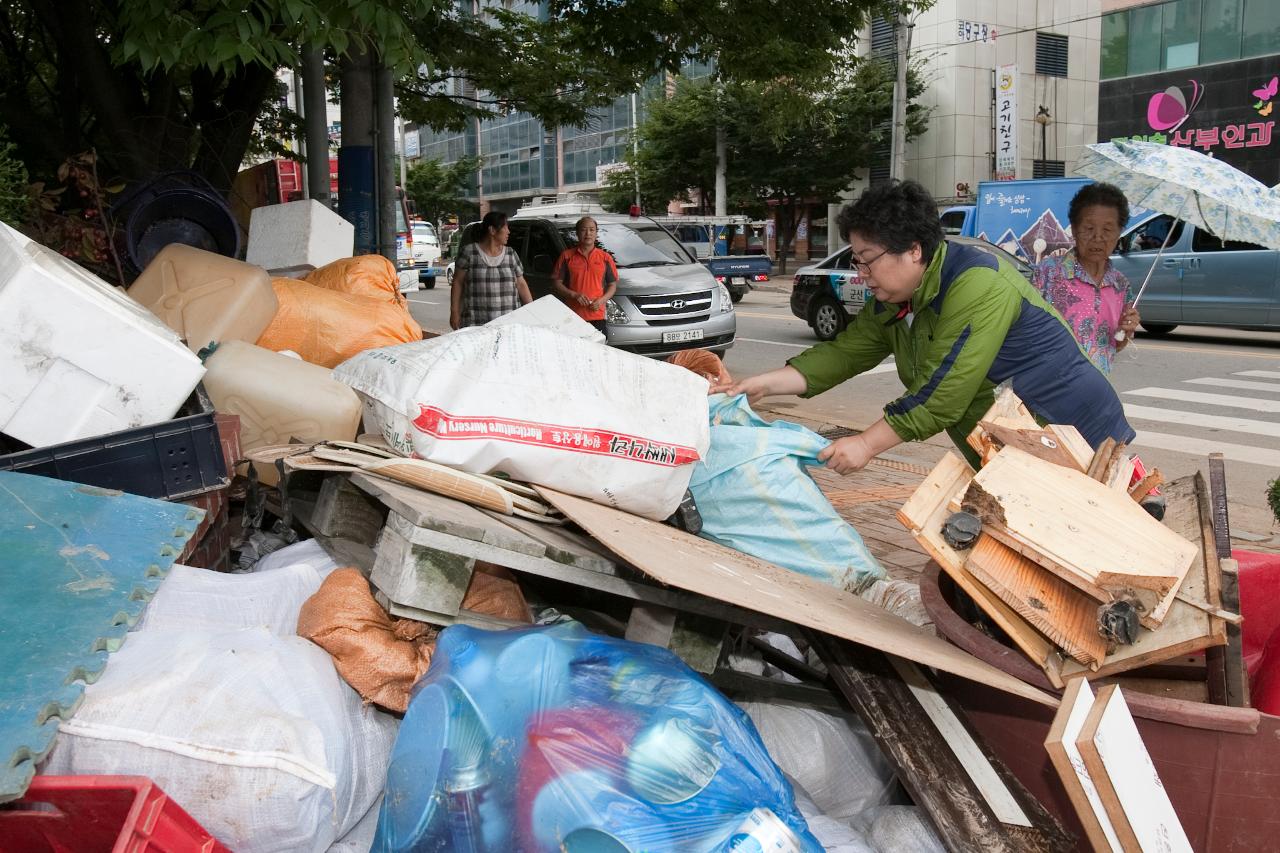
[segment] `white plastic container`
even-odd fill
[[[288,443],[293,437],[309,443],[325,440],[352,441],[357,434],[361,418],[361,401],[350,388],[333,378],[329,369],[243,342],[233,340],[220,345],[206,360],[205,387],[217,411],[239,415],[241,419],[241,448],[246,451],[262,446]]]
[[[269,275],[260,267],[186,245],[174,243],[164,248],[129,288],[128,295],[150,310],[181,337],[192,351],[197,353],[211,342],[234,340],[255,342],[274,318],[278,305]]]
[[[204,368],[173,332],[142,306],[81,267],[0,223],[0,378],[0,432],[37,447],[164,421],[173,416],[203,376]]]
[[[354,225],[314,199],[256,207],[251,214],[246,260],[278,275],[300,276],[302,272],[321,267],[333,261],[353,256],[354,250]]]

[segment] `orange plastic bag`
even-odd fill
[[[377,298],[333,291],[297,279],[273,278],[272,283],[278,303],[277,314],[258,340],[257,345],[274,351],[291,350],[307,362],[331,368],[364,350],[414,341],[422,339],[422,329],[405,308]]]
[[[405,307],[408,302],[400,291],[397,273],[393,263],[382,255],[370,254],[341,259],[314,270],[302,277],[303,281],[332,291],[370,297]]]

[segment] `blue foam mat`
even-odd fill
[[[73,715],[83,695],[84,683],[96,680],[106,665],[108,653],[118,648],[163,577],[194,533],[205,512],[201,509],[43,477],[0,471],[0,803],[21,797],[34,775],[36,765],[50,751],[60,721]]]

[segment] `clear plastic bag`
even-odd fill
[[[380,851],[522,851],[540,853],[563,850],[724,851],[758,849],[812,853],[822,850],[795,806],[791,786],[769,756],[748,717],[665,649],[590,634],[578,623],[569,623],[493,633],[457,625],[442,632],[430,670],[417,685],[394,749],[374,849]]]

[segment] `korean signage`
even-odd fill
[[[985,23],[957,20],[957,39],[961,42],[995,42],[997,32],[995,28]]]
[[[1280,136],[1275,127],[1280,114],[1280,64],[1272,56],[1101,82],[1099,96],[1098,141],[1129,139],[1193,148],[1215,156],[1269,186],[1280,182]]]
[[[1015,180],[1017,176],[1018,155],[1017,142],[1017,64],[998,66],[996,70],[996,81],[995,176],[996,180]]]

